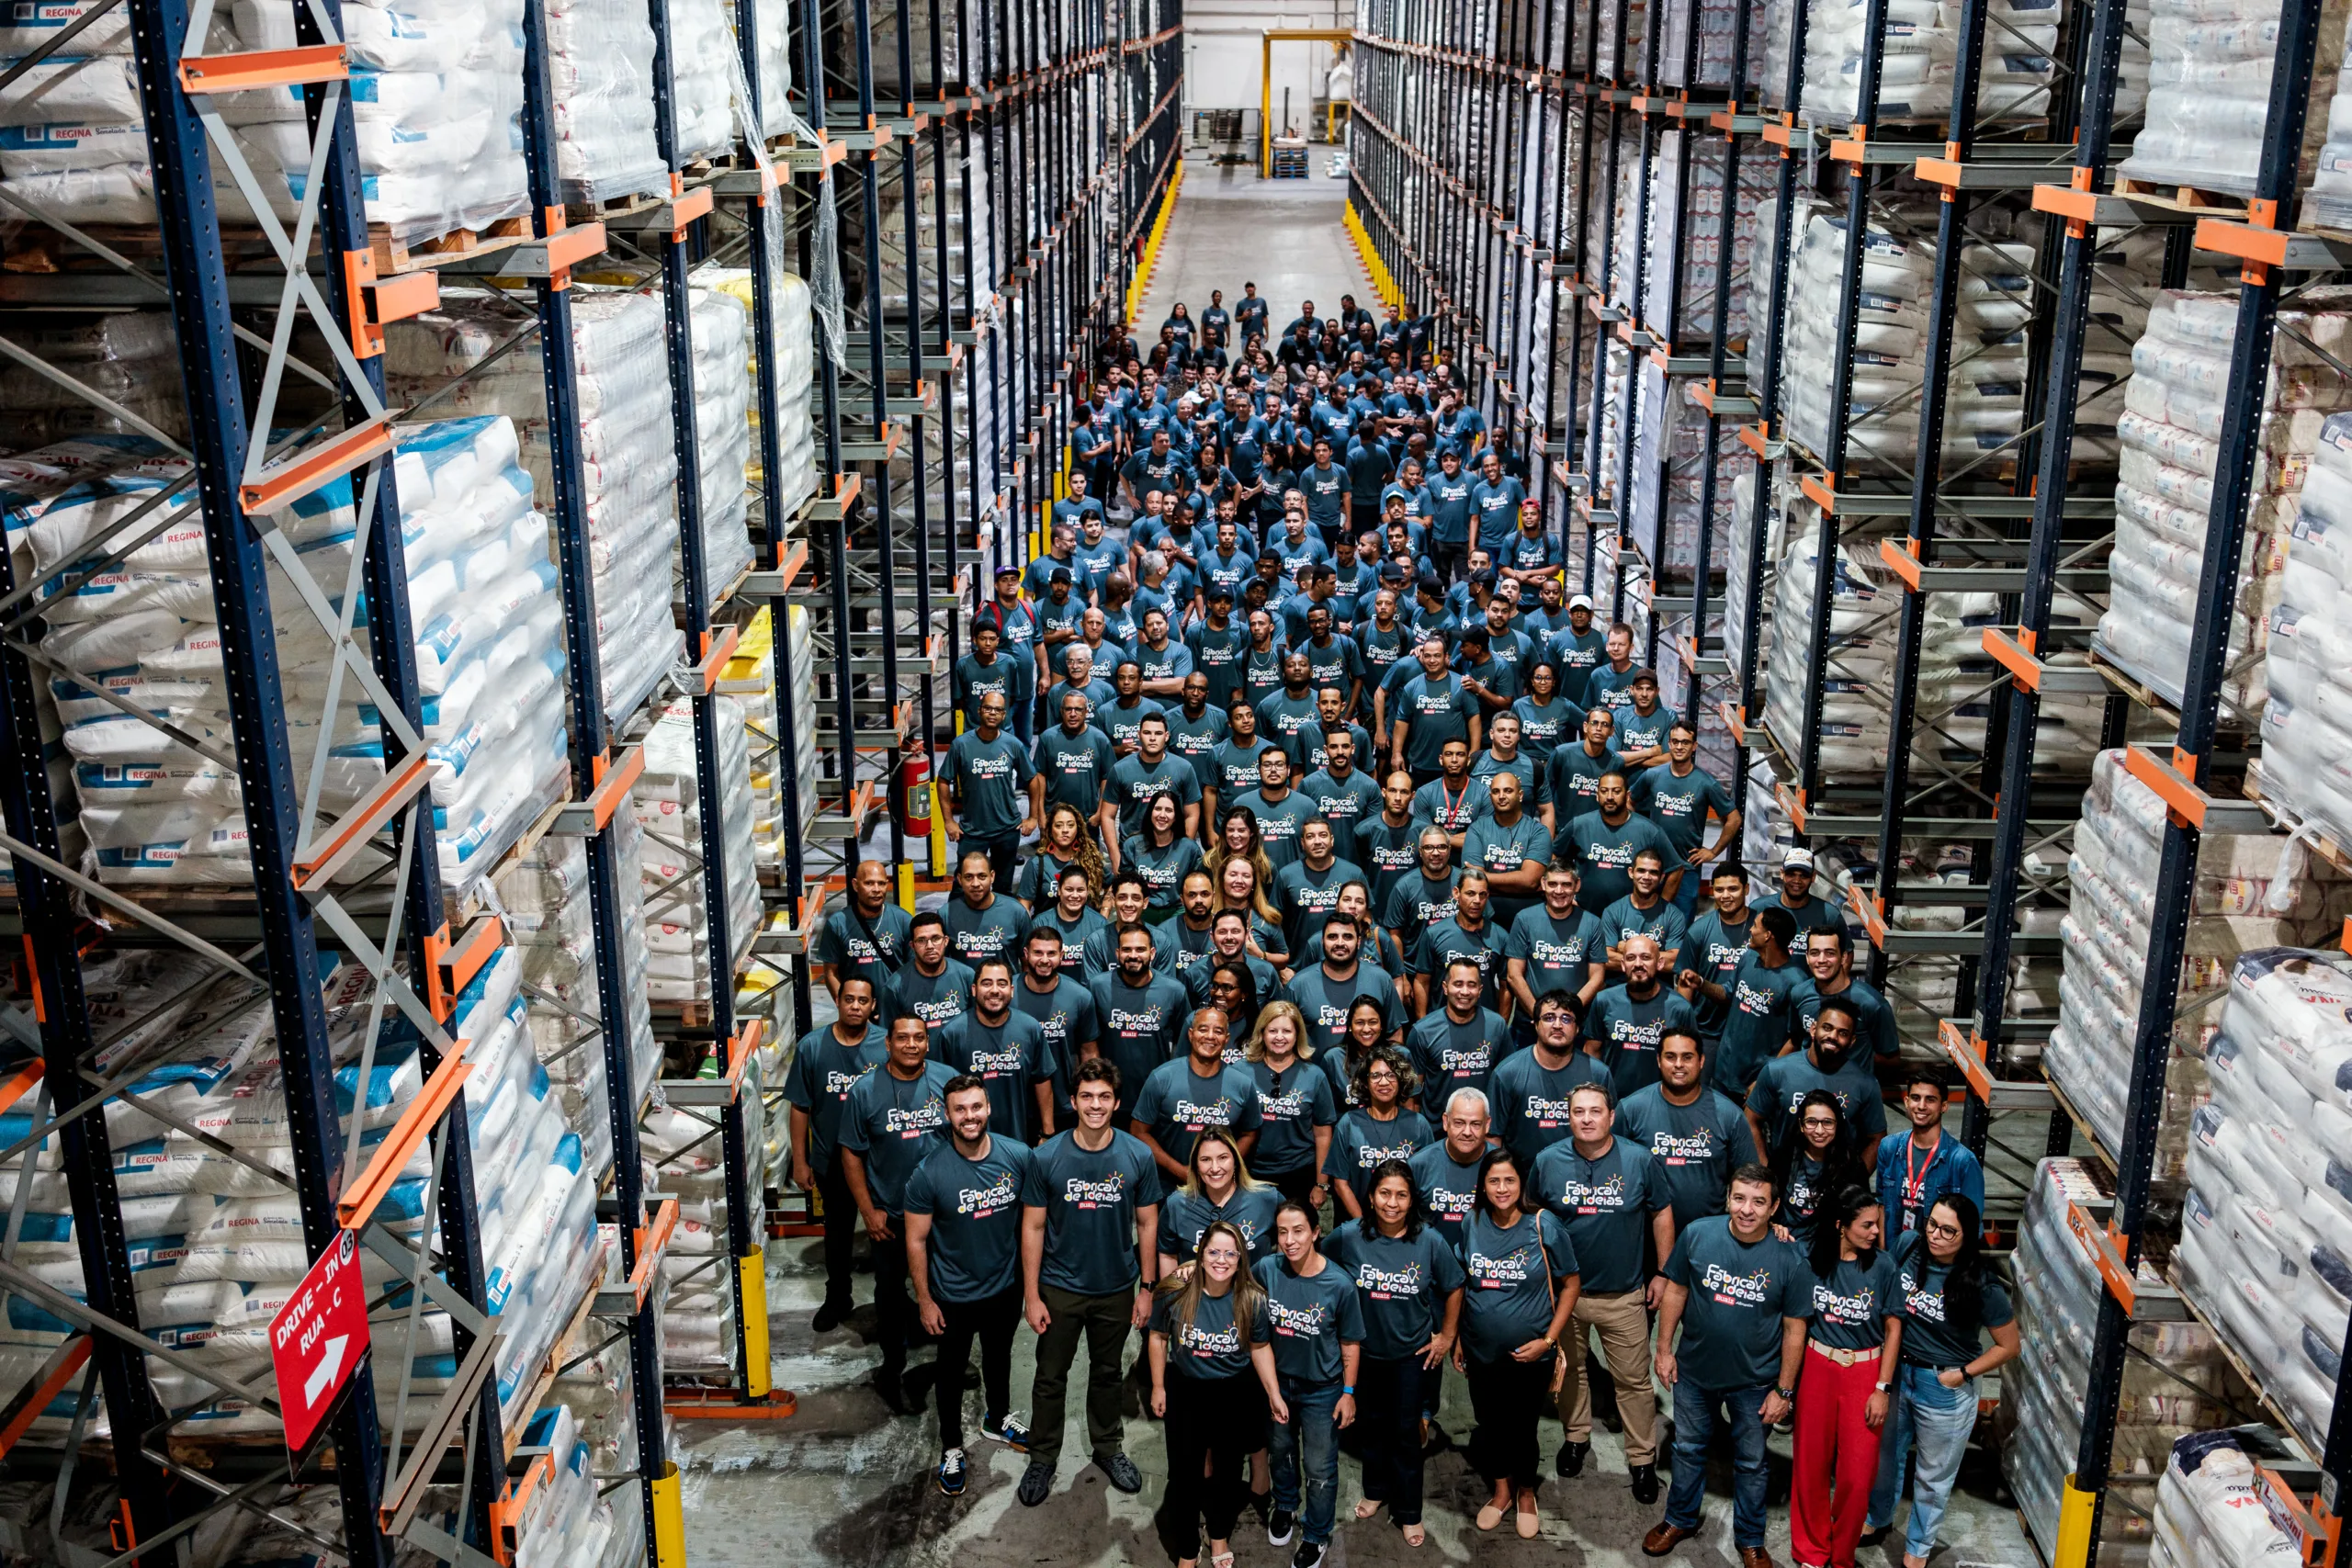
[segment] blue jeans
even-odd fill
[[[1687,919],[1695,916],[1703,872],[1700,868],[1685,866],[1681,880],[1672,902],[1683,914]]]
[[[1272,1483],[1273,1508],[1300,1516],[1306,1542],[1328,1543],[1333,1530],[1338,1470],[1337,1433],[1333,1411],[1341,1392],[1339,1383],[1309,1384],[1285,1374],[1281,1380],[1282,1395],[1290,1411],[1290,1422],[1269,1424],[1268,1453]],[[1306,1505],[1301,1510],[1302,1480]]]
[[[1707,1456],[1726,1406],[1735,1460],[1734,1505],[1734,1540],[1740,1549],[1765,1545],[1767,1478],[1766,1429],[1760,1416],[1761,1404],[1771,1390],[1766,1386],[1727,1390],[1703,1390],[1686,1377],[1678,1381],[1673,1389],[1674,1443],[1671,1483],[1664,1518],[1667,1524],[1690,1530],[1699,1527],[1706,1481]]]
[[[1977,1416],[1977,1393],[1973,1378],[1955,1390],[1943,1386],[1933,1370],[1905,1365],[1899,1370],[1888,1425],[1882,1443],[1880,1470],[1871,1495],[1866,1529],[1875,1529],[1891,1524],[1901,1490],[1906,1456],[1916,1445],[1917,1461],[1912,1487],[1912,1509],[1906,1528],[1906,1552],[1925,1559],[1930,1552]]]

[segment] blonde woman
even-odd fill
[[[1249,916],[1249,932],[1245,952],[1279,970],[1287,964],[1288,954],[1281,922],[1266,891],[1272,883],[1261,871],[1262,852],[1256,863],[1237,856],[1228,859],[1217,872],[1212,919],[1216,913],[1230,908]]]
[[[1200,1238],[1197,1263],[1179,1279],[1164,1279],[1154,1297],[1148,1325],[1151,1412],[1164,1419],[1168,1470],[1167,1490],[1155,1521],[1161,1542],[1177,1568],[1198,1568],[1202,1523],[1205,1520],[1212,1568],[1232,1568],[1230,1536],[1247,1495],[1246,1466],[1250,1451],[1263,1447],[1268,1419],[1288,1423],[1272,1348],[1272,1327],[1265,1292],[1244,1265],[1249,1244],[1237,1226],[1222,1221],[1212,1224]]]
[[[1274,1190],[1252,1179],[1232,1134],[1222,1128],[1204,1129],[1194,1145],[1182,1184],[1163,1200],[1159,1242],[1163,1278],[1196,1258],[1201,1239],[1212,1225],[1221,1223],[1234,1226],[1244,1237],[1246,1267],[1272,1255],[1275,1245],[1273,1214],[1282,1199]]]
[[[1329,1191],[1322,1172],[1339,1112],[1329,1073],[1311,1062],[1314,1053],[1302,1010],[1292,1001],[1277,1000],[1261,1009],[1244,1054],[1255,1078],[1261,1116],[1258,1143],[1252,1151],[1259,1175],[1271,1181],[1284,1198],[1319,1211]]]
[[[1260,889],[1272,887],[1273,866],[1263,848],[1260,827],[1256,818],[1245,807],[1235,806],[1226,810],[1214,840],[1209,845],[1204,864],[1222,890],[1226,864],[1237,859],[1250,862],[1255,874]],[[1274,917],[1270,903],[1265,912],[1271,919]]]

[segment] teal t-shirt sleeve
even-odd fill
[[[1672,1251],[1659,1271],[1672,1283],[1688,1288],[1692,1280],[1690,1252],[1690,1230],[1686,1228],[1679,1233]]]
[[[1466,1273],[1456,1253],[1443,1243],[1433,1226],[1425,1226],[1421,1234],[1430,1260],[1430,1277],[1438,1294],[1442,1295],[1461,1289],[1466,1281]],[[1439,1303],[1432,1303],[1432,1314],[1441,1318],[1442,1314]]]
[[[1766,1062],[1752,1083],[1745,1103],[1745,1109],[1762,1119],[1770,1120],[1778,1091],[1774,1076],[1770,1071],[1770,1062]]]
[[[1564,1280],[1579,1274],[1581,1270],[1571,1236],[1564,1221],[1548,1209],[1540,1209],[1536,1212],[1540,1232],[1546,1248],[1550,1271],[1555,1280]]]
[[[933,1211],[934,1202],[931,1179],[931,1160],[927,1156],[908,1179],[902,1198],[903,1212],[909,1214],[931,1214]]]
[[[1163,1192],[1157,1163],[1140,1142],[1130,1137],[1123,1146],[1130,1163],[1129,1177],[1133,1182],[1137,1209],[1157,1206],[1162,1201]]]

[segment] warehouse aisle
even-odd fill
[[[1172,304],[1182,299],[1195,317],[1207,306],[1212,289],[1224,289],[1230,310],[1246,281],[1255,281],[1261,296],[1269,300],[1275,327],[1295,316],[1302,299],[1313,299],[1322,316],[1333,315],[1343,292],[1379,313],[1370,282],[1341,225],[1348,182],[1323,175],[1332,150],[1316,147],[1307,181],[1263,181],[1250,168],[1221,168],[1201,161],[1187,162],[1172,217],[1135,328],[1138,341],[1148,349]]]

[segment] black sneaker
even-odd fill
[[[1656,1503],[1659,1495],[1660,1488],[1655,1466],[1650,1464],[1630,1466],[1631,1487],[1634,1498],[1637,1503],[1647,1506]]]
[[[1025,1450],[1029,1445],[1029,1432],[1024,1423],[1017,1416],[1007,1415],[1001,1416],[984,1416],[981,1425],[981,1436],[1019,1450]]]
[[[937,1487],[943,1495],[952,1496],[960,1495],[966,1489],[966,1452],[961,1447],[946,1449],[943,1453],[935,1472]]]
[[[1327,1546],[1323,1543],[1304,1540],[1297,1549],[1292,1559],[1293,1568],[1319,1568],[1327,1554]]]
[[[888,1409],[896,1416],[905,1416],[918,1414],[921,1407],[919,1402],[910,1397],[906,1388],[903,1371],[883,1368],[877,1370],[875,1380],[876,1391]]]
[[[810,1322],[813,1332],[820,1334],[830,1332],[844,1323],[854,1309],[850,1301],[828,1298],[820,1305]]]
[[[1026,1468],[1017,1489],[1017,1499],[1025,1506],[1035,1507],[1044,1503],[1050,1493],[1054,1478],[1054,1466],[1034,1460]]]
[[[1115,1489],[1129,1495],[1139,1494],[1143,1485],[1143,1478],[1130,1459],[1122,1452],[1096,1461]]]
[[[1277,1508],[1272,1511],[1265,1521],[1269,1544],[1279,1546],[1289,1544],[1295,1532],[1295,1519],[1292,1513]]]
[[[1591,1450],[1589,1442],[1566,1441],[1558,1449],[1555,1458],[1555,1473],[1562,1478],[1573,1478],[1580,1475]]]

